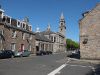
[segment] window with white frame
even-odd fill
[[[23,23],[21,21],[21,26],[19,27],[23,28]]]
[[[11,25],[18,27],[17,26],[17,20],[13,18],[11,20]]]
[[[2,34],[3,36],[4,31],[2,30],[0,30],[0,34]]]
[[[26,25],[27,24],[23,23],[23,28],[26,29]]]
[[[6,16],[3,16],[2,22],[6,22]]]
[[[25,40],[25,33],[22,33],[22,39]]]
[[[17,27],[20,27],[21,24],[20,21],[17,21]]]
[[[9,17],[7,17],[6,22],[10,24],[11,22],[11,18]]]
[[[29,44],[29,51],[31,51],[31,44]]]
[[[0,10],[0,19],[2,16],[2,12]]]
[[[12,30],[12,38],[16,38],[16,31],[14,30]]]
[[[29,31],[32,31],[32,28],[30,24],[29,27]]]
[[[56,37],[54,37],[54,42],[56,42]]]
[[[15,43],[11,43],[11,50],[14,51],[15,51],[16,47],[15,49],[16,44]]]

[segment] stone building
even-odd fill
[[[52,53],[53,47],[53,42],[47,38],[42,34],[38,32],[38,34],[37,32],[35,38],[36,36],[36,51],[44,50],[45,51],[51,51]]]
[[[31,25],[30,25],[27,17],[22,21],[18,20],[6,15],[5,14],[4,10],[0,9],[0,50],[10,50],[15,51],[16,50],[20,51],[27,50],[25,49],[32,51],[30,52],[35,53],[35,33],[32,32],[32,28]]]
[[[95,8],[94,8],[90,11],[88,11],[83,14],[83,18],[81,19],[79,23],[80,31],[80,50],[81,58],[88,59],[100,59],[100,3],[98,3]]]
[[[50,24],[48,24],[48,26],[46,30],[38,33],[40,34],[38,35],[42,35],[45,36],[49,41],[50,39],[49,43],[51,44],[50,48],[51,47],[50,49],[55,53],[56,52],[62,52],[66,51],[66,36],[65,38],[66,29],[65,20],[62,12],[60,19],[59,28],[59,32],[53,32],[51,29]],[[50,43],[50,41],[51,41],[51,42]]]

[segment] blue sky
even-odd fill
[[[16,19],[23,20],[23,19],[25,16],[29,17],[30,23],[32,26],[34,32],[38,26],[40,28],[40,32],[41,31],[47,30],[46,29],[49,22],[51,26],[51,30],[56,32],[58,31],[59,23],[60,16],[62,12],[63,12],[66,22],[66,28],[67,26],[66,33],[66,37],[76,41],[79,41],[79,26],[78,22],[82,17],[82,15],[81,14],[86,11],[90,10],[95,7],[96,3],[100,2],[100,0],[0,0],[0,5],[1,3],[2,7],[5,11],[5,12],[7,15],[12,17]]]

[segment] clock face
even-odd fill
[[[62,27],[63,23],[61,23],[61,25]]]

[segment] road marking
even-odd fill
[[[86,68],[85,67],[91,68],[93,72],[95,72],[95,68],[93,66],[89,66],[77,65],[72,65],[66,64],[73,67],[77,66]]]
[[[70,57],[67,62],[56,69],[48,74],[46,75],[53,75],[61,73],[60,70],[67,66],[69,64],[66,64],[70,62]]]
[[[67,64],[64,64],[62,65],[47,75],[54,75],[58,73],[59,73],[60,70],[64,68]]]
[[[84,67],[89,67],[89,66],[77,65],[68,65],[73,67],[75,66]]]

